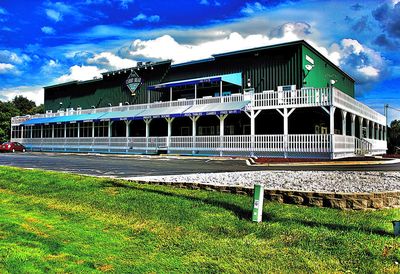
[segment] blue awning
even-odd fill
[[[96,121],[100,120],[100,116],[101,117],[107,113],[101,112],[103,113],[83,114],[79,115],[59,116],[54,117],[38,118],[31,119],[23,122],[21,125],[34,125],[47,124],[63,123],[84,122],[89,122]]]
[[[184,116],[184,112],[191,107],[189,106],[175,106],[175,107],[155,108],[150,108],[145,110],[135,117],[135,119],[154,118],[161,118],[176,117],[180,117]]]
[[[135,110],[123,111],[111,112],[107,113],[102,116],[101,117],[101,121],[106,121],[110,120],[112,121],[129,120],[133,120],[141,113],[145,111],[145,109],[140,109],[142,110]]]
[[[193,106],[184,112],[184,116],[199,116],[212,115],[231,114],[235,114],[239,113],[244,110],[245,110],[246,106],[251,102],[249,101],[240,101],[238,102],[215,103],[211,104],[197,105]]]
[[[200,83],[204,83],[219,82],[221,81],[233,84],[238,86],[242,86],[242,73],[232,73],[234,74],[229,74],[214,76],[204,77],[198,78],[188,79],[177,81],[162,83],[153,86],[149,86],[147,90],[154,90],[164,88],[181,86],[198,84]]]

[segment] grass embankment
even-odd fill
[[[104,271],[137,273],[144,272],[170,273],[175,272],[235,272],[239,273],[280,272],[300,273],[305,272],[398,272],[400,267],[395,263],[400,260],[400,240],[392,237],[391,219],[400,219],[398,210],[388,210],[372,212],[355,212],[303,207],[266,202],[264,209],[266,213],[262,225],[249,222],[252,199],[249,197],[202,191],[193,191],[161,186],[143,185],[96,178],[65,174],[0,167],[0,273],[71,272],[89,272]]]

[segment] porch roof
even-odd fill
[[[184,112],[184,116],[198,116],[211,115],[230,114],[239,113],[251,102],[249,101],[239,101],[237,102],[214,103],[212,104],[197,105],[193,106]]]
[[[139,109],[141,110],[135,110],[121,111],[111,112],[107,113],[100,117],[100,120],[104,121],[105,120],[117,121],[124,120],[132,120],[141,113],[145,111],[144,109]]]
[[[222,75],[212,76],[197,78],[174,81],[170,82],[162,83],[148,87],[148,90],[154,90],[163,88],[174,87],[189,85],[192,85],[202,83],[206,83],[217,82],[221,81],[233,84],[238,86],[242,86],[242,74],[241,72],[239,73],[235,73]]]
[[[62,116],[50,117],[36,118],[25,121],[20,125],[30,125],[47,124],[75,122],[82,121],[90,121],[99,120],[102,115],[107,114],[103,112],[101,113],[86,114],[76,115]]]
[[[149,118],[178,117],[183,116],[184,111],[185,111],[191,107],[189,106],[177,106],[175,107],[154,108],[150,108],[145,110],[135,117],[135,119]]]

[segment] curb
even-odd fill
[[[357,166],[379,165],[383,165],[400,163],[400,159],[390,159],[392,160],[381,161],[383,160],[369,161],[335,161],[313,162],[303,162],[281,163],[261,163],[249,164],[247,165],[256,166],[267,166],[274,167],[295,166],[346,166],[359,165]],[[246,164],[248,160],[250,162],[249,158],[246,162]]]

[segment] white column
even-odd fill
[[[25,138],[24,137],[24,126],[21,126],[21,139]]]
[[[31,126],[30,129],[30,137],[32,140],[33,136],[33,127],[35,126]]]
[[[51,134],[52,137],[50,138],[54,138],[55,137],[54,130],[54,124],[52,124],[52,136]]]
[[[195,142],[197,131],[196,132],[197,126],[196,124],[197,120],[201,117],[199,116],[194,116],[189,118],[192,120],[192,154],[196,154],[195,153],[196,142]]]
[[[220,102],[223,102],[222,94],[223,90],[223,83],[221,79],[220,84]]]
[[[330,108],[330,134],[334,134],[334,116],[336,107],[332,106]]]
[[[144,121],[146,125],[146,153],[148,153],[149,138],[150,136],[150,124],[152,120],[153,119],[144,119]]]
[[[382,125],[380,125],[380,140],[383,140],[383,134],[384,126]]]
[[[41,125],[41,129],[40,138],[43,139],[43,125]]]
[[[346,124],[347,122],[346,117],[347,119],[346,115],[347,117],[347,112],[343,110],[341,110],[342,118],[342,135],[346,135],[347,124]]]
[[[170,87],[170,106],[172,103],[172,87]]]
[[[284,127],[283,125],[284,134],[283,138],[284,152],[284,157],[287,158],[288,144],[289,140],[288,125],[288,119],[289,117],[293,112],[296,108],[292,108],[289,112],[287,108],[285,108],[284,107],[283,112],[278,109],[276,109],[283,117]]]
[[[170,141],[172,134],[172,123],[175,118],[165,118],[166,122],[167,120],[168,126],[167,142],[167,147],[168,149],[170,145]]]
[[[132,121],[131,120],[129,121],[126,120],[125,122],[126,126],[126,137],[127,139],[130,135],[130,124]]]
[[[96,137],[95,136],[95,122],[92,122],[92,138]]]
[[[197,84],[196,83],[194,87],[194,91],[195,95],[194,93],[195,102],[194,100],[194,105],[196,105],[197,93]]]
[[[363,134],[362,130],[363,126],[363,117],[358,117],[359,119],[359,135],[361,140],[363,138]]]
[[[375,134],[375,139],[379,139],[379,124],[375,123],[376,126],[375,131],[376,129]]]
[[[108,124],[108,136],[109,138],[112,137],[112,127],[113,121],[109,121]]]
[[[355,134],[355,120],[356,116],[355,114],[351,114],[351,136],[353,136],[354,138]]]
[[[220,156],[222,156],[223,155],[222,150],[224,142],[223,141],[224,137],[223,139],[224,133],[224,121],[228,115],[226,115],[228,114],[222,115],[216,116],[219,118],[220,122]]]
[[[77,136],[79,139],[80,135],[80,124],[81,123],[77,122]]]
[[[151,93],[150,95],[150,90],[147,90],[147,103],[150,104],[151,96],[150,97]],[[149,106],[146,107],[149,108]]]
[[[251,152],[251,156],[254,156],[255,138],[255,121],[256,117],[260,114],[261,110],[256,111],[256,112],[252,109],[251,108],[250,112],[245,112],[245,113],[250,119],[250,130],[251,146],[252,150]]]

